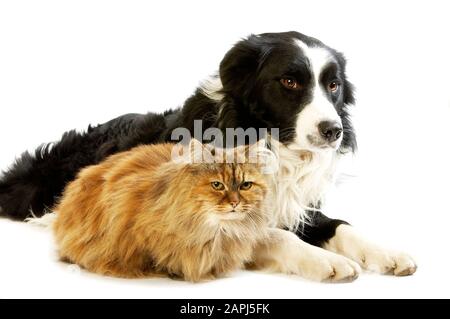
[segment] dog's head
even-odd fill
[[[315,39],[296,32],[270,33],[258,35],[252,35],[236,44],[225,56],[221,63],[219,73],[225,99],[250,118],[259,120],[256,125],[280,129],[280,141],[295,148],[315,151],[330,150],[354,150],[357,145],[347,110],[347,105],[354,102],[352,86],[346,79],[345,70],[345,60],[342,54]]]

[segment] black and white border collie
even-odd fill
[[[392,273],[396,275],[408,275],[415,272],[417,266],[408,255],[380,248],[364,239],[346,222],[328,218],[319,211],[327,186],[332,182],[336,163],[342,155],[355,150],[356,142],[347,107],[354,102],[352,86],[346,78],[344,56],[316,39],[294,32],[252,35],[236,44],[223,58],[218,75],[203,83],[181,108],[160,114],[128,114],[96,127],[91,127],[84,133],[67,131],[59,142],[43,145],[34,154],[24,153],[0,180],[0,214],[13,219],[23,220],[32,212],[38,216],[43,215],[46,208],[51,208],[67,183],[75,178],[77,172],[85,166],[97,163],[109,155],[129,149],[137,145],[169,141],[173,130],[179,127],[194,131],[194,120],[201,120],[204,130],[215,126],[224,132],[226,128],[279,128],[279,144],[276,148],[281,166],[276,175],[277,202],[273,209],[273,242],[277,243],[260,256],[280,271],[297,274],[315,280],[352,280],[358,276],[360,267],[382,273]]]

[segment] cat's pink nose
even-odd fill
[[[233,192],[229,194],[228,197],[230,204],[234,210],[239,204],[240,202],[239,194],[237,192]]]

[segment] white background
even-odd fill
[[[32,149],[41,143],[58,139],[65,130],[100,123],[127,112],[160,111],[180,105],[193,91],[200,81],[218,68],[220,60],[233,43],[251,33],[296,30],[316,37],[346,54],[349,61],[348,72],[357,89],[357,104],[354,109],[354,120],[358,133],[360,149],[356,157],[348,159],[343,168],[356,178],[348,178],[331,193],[328,204],[328,215],[348,220],[369,237],[388,246],[405,250],[415,257],[420,267],[416,275],[404,278],[363,274],[356,282],[349,284],[319,284],[288,276],[239,271],[227,278],[207,283],[195,284],[163,279],[133,280],[112,279],[89,274],[58,262],[50,233],[26,224],[0,220],[0,297],[159,297],[285,298],[346,297],[449,297],[449,184],[450,61],[448,1],[378,1],[374,4],[363,1],[163,1],[0,1],[0,168],[5,169],[24,149]]]

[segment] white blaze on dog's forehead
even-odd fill
[[[317,151],[317,145],[311,143],[311,138],[321,141],[322,139],[319,133],[318,126],[320,122],[327,121],[342,123],[334,105],[328,98],[326,88],[320,82],[321,75],[325,67],[331,62],[336,62],[331,52],[326,48],[318,46],[309,46],[305,43],[295,38],[294,42],[299,48],[309,63],[314,82],[312,86],[311,101],[303,107],[297,117],[296,124],[296,134],[295,143],[297,148],[308,150],[313,150]],[[322,151],[332,151],[334,148],[327,148]],[[340,147],[337,142],[335,147]]]
[[[313,74],[315,80],[315,84],[318,85],[319,83],[319,78],[325,66],[334,60],[332,56],[328,50],[322,47],[314,46],[310,47],[305,43],[297,39],[293,41],[300,47],[300,48],[309,61]]]

